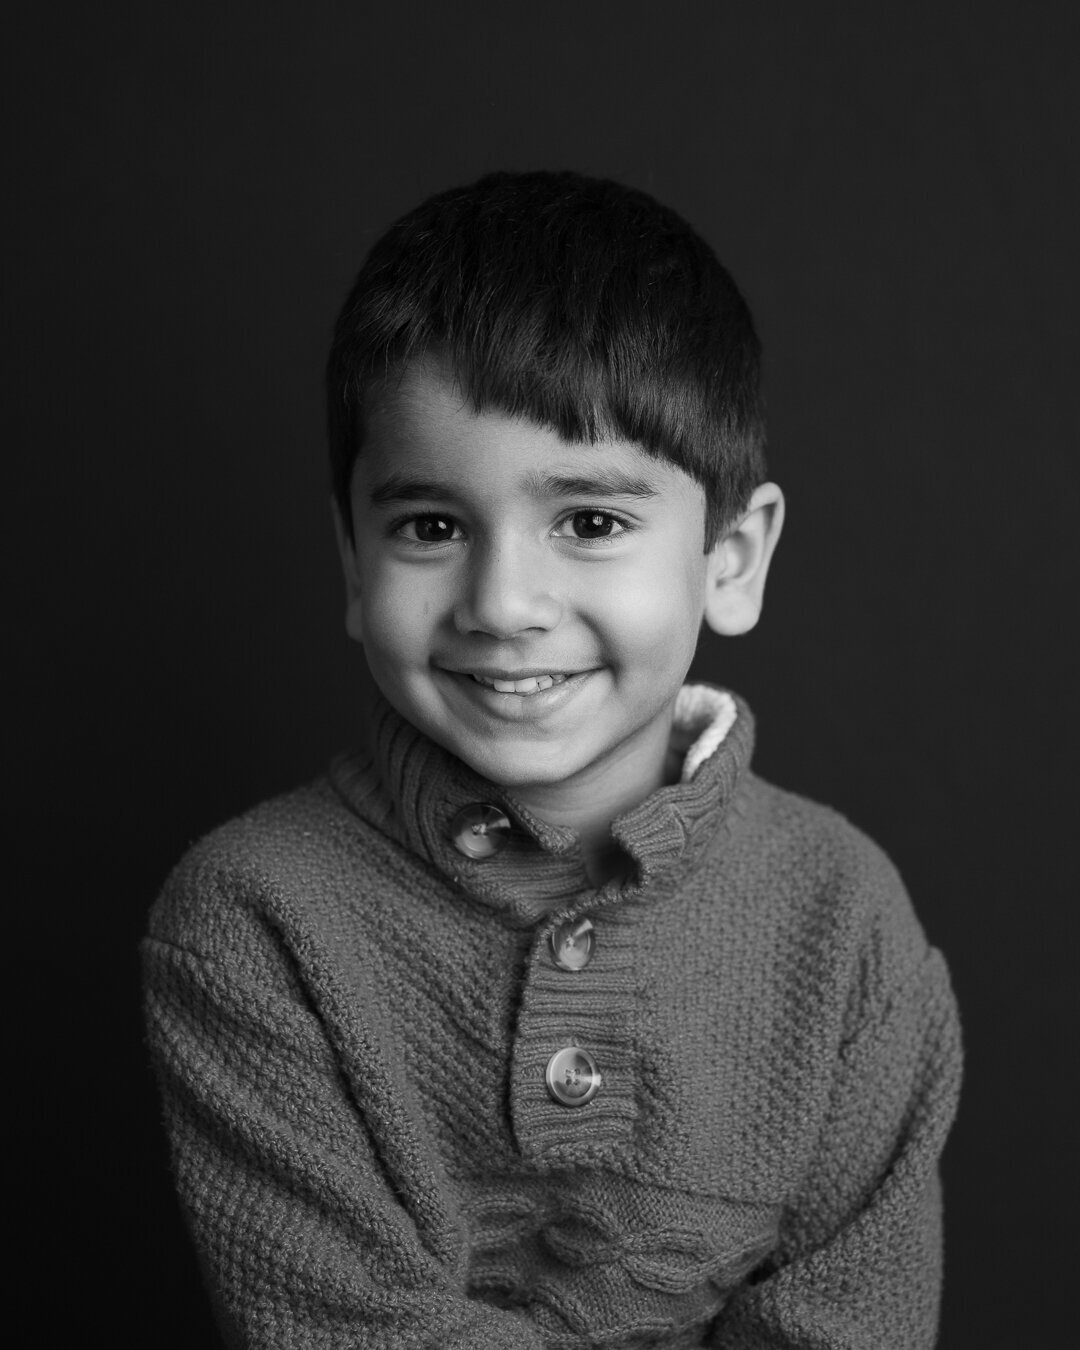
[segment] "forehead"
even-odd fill
[[[608,439],[593,443],[570,443],[549,427],[495,408],[477,412],[459,381],[440,361],[430,357],[389,382],[369,406],[362,449],[357,461],[355,479],[372,498],[403,494],[390,489],[406,487],[405,495],[422,496],[407,485],[446,484],[495,491],[502,489],[526,495],[574,495],[593,487],[598,494],[674,498],[688,507],[705,504],[702,487],[678,466],[648,453],[633,441]],[[566,492],[544,490],[544,485],[565,488]]]

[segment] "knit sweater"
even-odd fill
[[[708,1346],[734,1350],[909,1350],[934,1344],[940,1276],[939,1157],[955,1108],[961,1062],[956,1014],[942,957],[928,946],[893,866],[871,842],[835,813],[767,784],[751,772],[752,716],[733,696],[699,686],[682,690],[675,725],[686,751],[684,776],[617,820],[611,828],[628,861],[619,880],[590,886],[575,834],[542,821],[380,705],[369,754],[340,757],[320,780],[259,807],[198,843],[176,869],[153,911],[143,950],[149,1032],[181,1196],[225,1339],[231,1346],[515,1350]],[[589,1055],[601,1084],[587,1105],[565,1106],[548,1085],[551,1056],[569,1046]],[[480,802],[499,808],[508,826],[488,857],[463,853],[459,811]],[[591,958],[578,970],[558,965],[550,937],[561,924],[590,919]]]

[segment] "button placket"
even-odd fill
[[[576,1045],[569,1045],[555,1052],[548,1061],[545,1070],[545,1082],[550,1097],[561,1106],[572,1108],[584,1106],[595,1097],[601,1086],[602,1078],[594,1058],[589,1052]],[[570,973],[580,972],[586,967],[594,954],[595,930],[592,920],[586,917],[566,922],[553,929],[548,937],[551,959],[559,970]]]
[[[513,1135],[523,1156],[531,1160],[562,1160],[573,1165],[575,1150],[586,1144],[595,1156],[614,1156],[629,1146],[638,1115],[637,1098],[641,1065],[640,1046],[649,1040],[640,1018],[644,993],[635,975],[637,929],[632,911],[595,913],[586,894],[578,894],[583,909],[555,915],[535,935],[523,987],[513,1047],[510,1104]],[[591,935],[590,960],[584,970],[568,971],[555,961],[552,935],[564,922],[576,927],[584,912],[591,914],[592,929],[577,936],[576,943]]]

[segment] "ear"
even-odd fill
[[[331,506],[338,549],[344,575],[346,595],[345,626],[347,634],[358,642],[363,642],[363,631],[360,577],[355,548],[336,501],[332,500]]]
[[[742,519],[717,542],[708,558],[704,620],[714,632],[726,636],[734,636],[748,632],[757,623],[762,608],[765,582],[770,562],[781,532],[784,516],[784,498],[780,489],[775,483],[765,483],[757,488]]]

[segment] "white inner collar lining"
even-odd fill
[[[684,685],[677,694],[673,725],[673,739],[677,747],[686,746],[680,781],[689,782],[703,763],[714,754],[726,737],[737,718],[737,710],[734,698],[727,692],[705,685]]]

